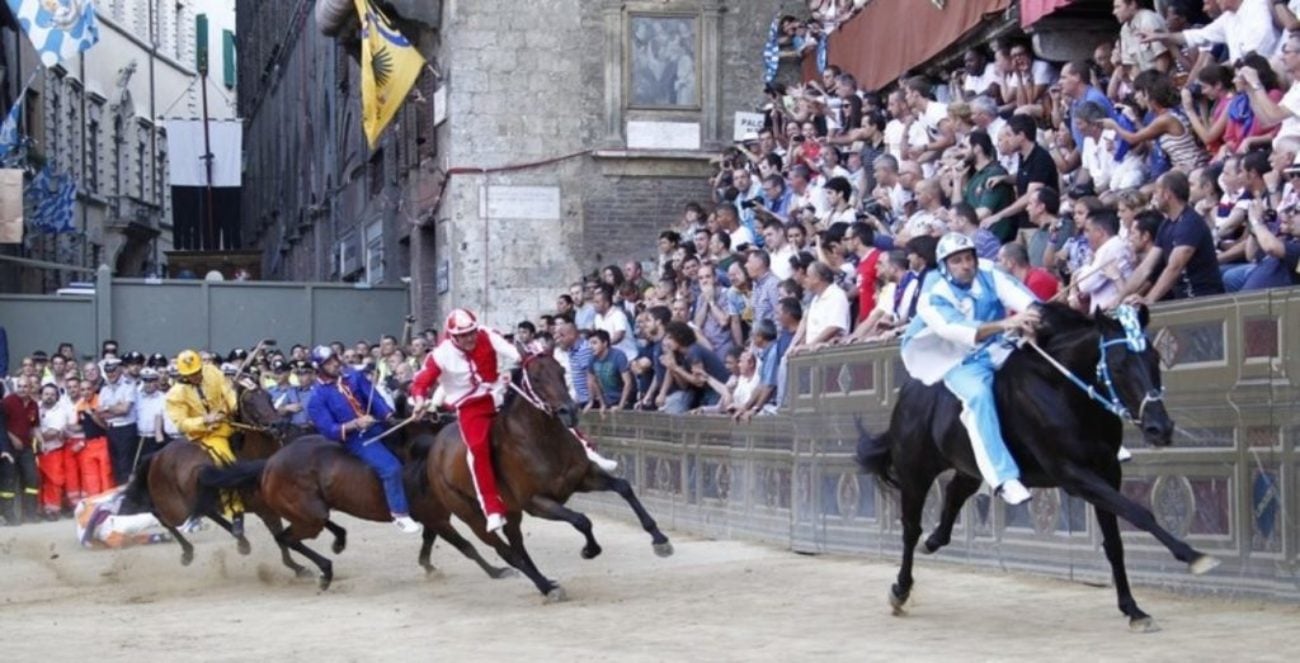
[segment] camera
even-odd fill
[[[743,209],[752,209],[757,205],[757,201],[753,199],[748,200],[740,201],[739,206]]]
[[[888,218],[889,212],[878,200],[868,200],[863,205],[859,218],[863,216],[872,216],[883,221]]]

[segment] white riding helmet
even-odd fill
[[[947,258],[957,253],[968,250],[973,252],[977,250],[973,240],[964,234],[953,232],[949,232],[942,237],[939,241],[936,248],[936,258],[941,267],[945,263]]]
[[[973,240],[961,233],[949,232],[940,239],[936,248],[936,257],[939,273],[951,282],[951,276],[947,267],[946,260],[953,255],[966,251],[977,252]]]

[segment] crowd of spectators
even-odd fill
[[[518,325],[516,335],[552,344],[570,376],[575,399],[590,408],[725,412],[740,420],[773,410],[783,402],[787,356],[836,344],[881,342],[903,334],[935,263],[936,240],[950,231],[971,236],[980,257],[1014,275],[1042,300],[1058,299],[1087,312],[1105,311],[1127,300],[1147,303],[1295,284],[1300,250],[1300,60],[1300,0],[1164,0],[1156,7],[1143,0],[1113,0],[1116,38],[1095,45],[1090,58],[1058,63],[1038,59],[1028,38],[1007,37],[965,52],[959,67],[938,77],[906,76],[888,90],[867,91],[836,65],[823,66],[820,78],[791,86],[767,85],[764,128],[719,156],[709,199],[685,204],[680,219],[659,235],[655,260],[606,266],[558,296],[554,312]],[[819,38],[817,14],[809,22],[783,16],[774,21],[773,38],[778,47],[800,51]],[[862,3],[816,3],[846,18]]]

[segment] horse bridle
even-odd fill
[[[554,409],[537,396],[528,373],[528,365],[540,355],[536,354],[529,354],[522,360],[520,368],[522,387],[513,380],[508,381],[509,387],[528,403],[548,416],[555,416]]]
[[[1139,321],[1137,311],[1132,306],[1122,305],[1115,310],[1113,315],[1120,323],[1124,330],[1124,337],[1107,340],[1103,334],[1098,340],[1100,355],[1096,369],[1097,381],[1104,387],[1105,393],[1099,393],[1096,387],[1087,383],[1052,357],[1033,341],[1028,342],[1046,361],[1094,400],[1114,415],[1140,426],[1146,408],[1150,403],[1163,402],[1163,389],[1152,389],[1143,396],[1136,418],[1122,402],[1115,388],[1107,359],[1109,348],[1119,345],[1125,345],[1131,353],[1141,353],[1147,349],[1147,340]]]

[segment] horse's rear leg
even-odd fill
[[[294,572],[295,576],[299,578],[304,578],[311,575],[309,570],[295,562],[289,554],[289,547],[280,542],[280,534],[284,529],[283,523],[276,515],[258,510],[254,512],[265,525],[280,549],[283,564]]]
[[[926,554],[932,554],[950,543],[952,531],[961,509],[965,503],[978,489],[982,479],[965,475],[957,472],[946,488],[945,497],[940,523],[926,540],[921,550]]]
[[[1220,560],[1195,550],[1160,526],[1149,511],[1126,497],[1099,475],[1084,468],[1066,468],[1060,484],[1070,493],[1077,494],[1098,509],[1123,518],[1135,526],[1153,535],[1180,561],[1187,563],[1192,574],[1199,575],[1205,573],[1219,565]]]
[[[487,531],[484,517],[476,510],[473,517],[468,519],[462,518],[480,540],[494,549],[501,558],[528,577],[548,601],[564,599],[563,591],[558,584],[542,575],[527,553],[523,545],[519,527],[520,514],[508,515],[508,522],[504,529],[509,543],[503,541],[492,532]]]
[[[296,531],[297,526],[291,523],[289,527],[280,532],[276,537],[277,543],[298,552],[311,561],[317,566],[320,572],[319,581],[319,588],[323,591],[328,589],[333,580],[332,562],[328,559],[312,550],[301,542],[301,538]]]
[[[591,522],[588,517],[581,513],[568,508],[553,500],[539,495],[535,495],[526,509],[528,513],[537,517],[555,521],[567,522],[580,532],[586,538],[586,543],[580,554],[585,559],[592,559],[598,556],[603,550],[594,538]]]
[[[425,523],[424,539],[420,554],[419,562],[428,574],[436,570],[430,562],[430,555],[434,541],[440,535],[464,556],[473,561],[491,578],[498,579],[511,576],[515,573],[513,569],[497,567],[490,564],[483,558],[472,544],[458,533],[448,522],[444,521],[432,524]]]
[[[630,506],[638,518],[644,530],[652,536],[652,543],[654,551],[659,557],[667,557],[672,555],[674,551],[671,542],[659,529],[656,522],[644,507],[635,493],[631,485],[627,480],[610,475],[598,469],[593,469],[589,474],[585,482],[584,489],[591,491],[613,491],[620,495]]]
[[[176,527],[169,524],[165,521],[159,519],[159,521],[175,539],[182,548],[181,564],[186,567],[192,563],[194,556],[194,547],[181,533]]]
[[[211,511],[206,516],[237,539],[237,549],[240,555],[248,555],[251,551],[251,546],[243,532],[236,534],[232,523],[224,518],[219,512]]]
[[[347,539],[347,531],[342,527],[327,519],[323,526],[330,531],[334,536],[334,540],[332,544],[332,551],[336,554],[341,554],[346,549]]]
[[[914,551],[922,533],[922,514],[927,493],[925,489],[930,482],[904,485],[901,494],[901,521],[903,532],[903,557],[896,583],[891,588],[889,597],[894,616],[906,616],[906,606],[914,581],[912,574]]]

